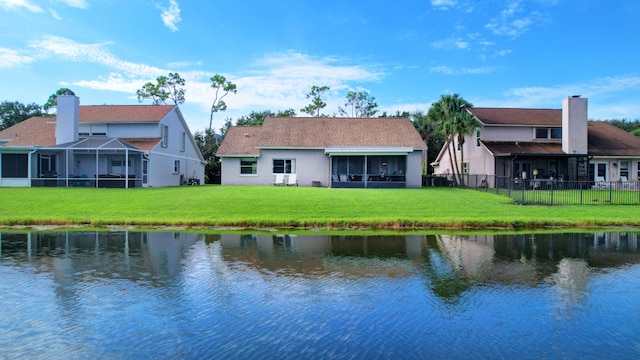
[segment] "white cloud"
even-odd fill
[[[448,49],[465,49],[469,48],[470,44],[466,41],[461,38],[457,37],[459,38],[452,38],[440,41],[434,42],[433,41],[430,45],[435,48]]]
[[[0,7],[8,11],[13,10],[17,10],[22,8],[27,10],[33,12],[39,13],[44,11],[40,6],[35,5],[28,0],[0,0]]]
[[[101,64],[108,67],[125,72],[130,76],[139,77],[155,77],[166,71],[156,67],[124,61],[117,58],[108,51],[104,49],[110,43],[88,44],[82,44],[66,38],[55,36],[45,36],[43,40],[32,42],[31,47],[39,51],[39,57],[44,57],[55,56],[58,58],[79,62],[85,62]]]
[[[485,25],[485,28],[500,36],[509,36],[515,38],[529,30],[529,28],[535,24],[547,22],[546,16],[538,11],[533,11],[527,14],[521,4],[520,0],[509,2],[506,8],[500,12],[499,16],[491,19],[489,23]]]
[[[640,95],[640,75],[596,78],[589,81],[544,87],[540,86],[523,87],[510,89],[503,93],[504,98],[496,99],[470,99],[476,106],[489,107],[545,108],[561,108],[563,98],[574,95],[580,95],[588,99],[589,103],[588,115],[590,119],[610,119],[617,118],[636,119],[640,117],[640,106],[636,100]]]
[[[494,72],[497,69],[494,67],[488,67],[490,66],[485,67],[471,68],[466,67],[460,68],[455,68],[444,65],[436,66],[429,68],[429,71],[433,73],[440,73],[446,75],[463,75],[468,74],[472,75],[479,74],[485,74]]]
[[[172,31],[179,31],[176,24],[181,21],[180,12],[180,8],[175,0],[170,0],[170,5],[168,9],[160,8],[163,10],[161,14],[161,18],[165,26],[169,28]]]
[[[9,68],[34,61],[35,59],[29,56],[25,56],[21,55],[16,51],[11,49],[4,48],[0,48],[0,68]]]
[[[432,6],[441,10],[447,10],[452,7],[456,5],[457,1],[455,0],[431,0],[431,4]]]
[[[326,85],[332,89],[326,101],[328,109],[337,109],[344,101],[344,91],[361,82],[380,80],[385,74],[380,71],[372,70],[361,64],[354,65],[345,59],[330,57],[315,57],[292,51],[257,58],[249,68],[256,69],[245,73],[221,74],[238,86],[238,95],[230,95],[224,98],[230,109],[217,116],[214,124],[216,128],[222,125],[224,118],[245,115],[250,111],[267,109],[278,110],[293,108],[298,112],[300,108],[308,104],[306,96],[312,85]],[[65,38],[54,36],[47,36],[41,40],[31,44],[39,59],[53,57],[60,60],[96,64],[106,67],[108,75],[87,79],[73,81],[71,85],[89,89],[104,90],[130,94],[135,99],[135,91],[145,83],[174,70],[164,69],[150,65],[130,62],[118,58],[108,50],[109,43],[84,44]],[[186,81],[186,96],[185,109],[198,108],[198,114],[208,114],[215,92],[210,86],[210,78],[214,73],[199,70],[199,63],[171,63],[171,65],[196,66],[196,70],[185,69],[178,72]],[[194,129],[208,127],[208,115],[205,119],[202,115],[190,120]]]
[[[54,10],[50,8],[50,9],[47,10],[51,13],[51,15],[57,20],[62,20],[62,19],[55,10]]]
[[[511,53],[513,51],[511,50],[500,50],[495,53],[495,55],[500,56],[505,56]]]
[[[72,7],[83,9],[87,9],[88,7],[86,0],[58,0],[63,3],[64,3],[69,6]]]

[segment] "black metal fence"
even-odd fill
[[[493,193],[509,197],[520,204],[551,205],[604,205],[608,204],[627,205],[640,205],[640,181],[615,181],[611,182],[605,181],[596,182],[590,181],[564,181],[551,178],[517,179],[490,175],[470,174],[464,174],[460,180],[452,175],[430,175],[423,178],[423,186],[441,186],[458,187]]]

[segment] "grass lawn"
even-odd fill
[[[103,226],[108,225],[242,227],[258,228],[277,227],[326,228],[421,229],[425,228],[456,229],[505,228],[512,229],[552,227],[556,226],[573,227],[640,226],[640,206],[626,205],[593,205],[529,206],[515,205],[512,199],[490,193],[448,188],[400,189],[338,189],[303,187],[249,187],[185,186],[183,187],[120,189],[72,188],[0,188],[0,225],[82,225]]]

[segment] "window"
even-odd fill
[[[462,173],[464,174],[468,174],[469,172],[469,164],[468,162],[464,162],[462,165]]]
[[[2,161],[2,178],[28,178],[28,154],[2,154],[1,163]]]
[[[240,160],[240,174],[249,174],[253,175],[257,174],[257,159],[255,158],[244,158]]]
[[[562,128],[535,128],[534,131],[534,138],[537,139],[562,139]]]
[[[181,167],[180,160],[175,160],[174,163],[174,167],[173,172],[175,173],[179,173],[181,169]]]
[[[554,139],[562,139],[562,128],[551,128],[551,138]]]
[[[535,139],[547,139],[548,137],[548,129],[546,128],[535,128]]]
[[[161,142],[161,146],[165,148],[168,146],[168,126],[166,125],[161,125],[161,138],[162,138]]]
[[[476,132],[476,145],[477,147],[481,146],[481,133],[480,129],[477,129]]]
[[[629,179],[629,162],[627,161],[620,161],[619,164],[620,168],[619,170],[619,174],[621,179],[624,178],[627,180]]]
[[[180,146],[180,151],[184,152],[185,151],[186,141],[186,133],[184,132],[181,133]]]
[[[295,174],[296,172],[295,163],[295,159],[274,159],[273,162],[273,173],[276,174]]]

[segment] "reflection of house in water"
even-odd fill
[[[112,231],[108,232],[48,232],[0,233],[0,256],[5,257],[10,256],[15,262],[42,262],[43,266],[51,267],[55,274],[65,273],[76,274],[94,270],[98,265],[104,277],[134,277],[138,277],[140,272],[149,273],[153,276],[175,276],[180,270],[184,251],[203,237],[202,235],[185,233]],[[91,257],[76,255],[78,254],[91,254]]]
[[[638,233],[566,233],[562,234],[509,234],[456,236],[440,235],[438,245],[455,267],[463,269],[470,277],[503,283],[537,284],[547,277],[560,271],[571,274],[567,267],[582,262],[589,268],[615,267],[630,263],[640,263],[640,254],[638,247]],[[561,264],[562,259],[572,259],[581,261],[565,262]],[[584,273],[580,270],[575,273]]]
[[[221,243],[223,258],[229,261],[244,261],[250,266],[268,270],[291,269],[308,274],[328,273],[333,271],[348,272],[356,271],[358,275],[371,274],[392,274],[407,273],[406,265],[410,265],[416,261],[421,262],[424,258],[423,252],[426,248],[425,237],[420,235],[382,236],[310,235],[256,234],[251,235],[231,234],[222,234]],[[378,268],[370,266],[371,262],[362,262],[357,260],[365,258],[369,259],[374,258],[389,260],[385,265],[378,261]],[[358,262],[357,266],[347,266],[354,263]]]

